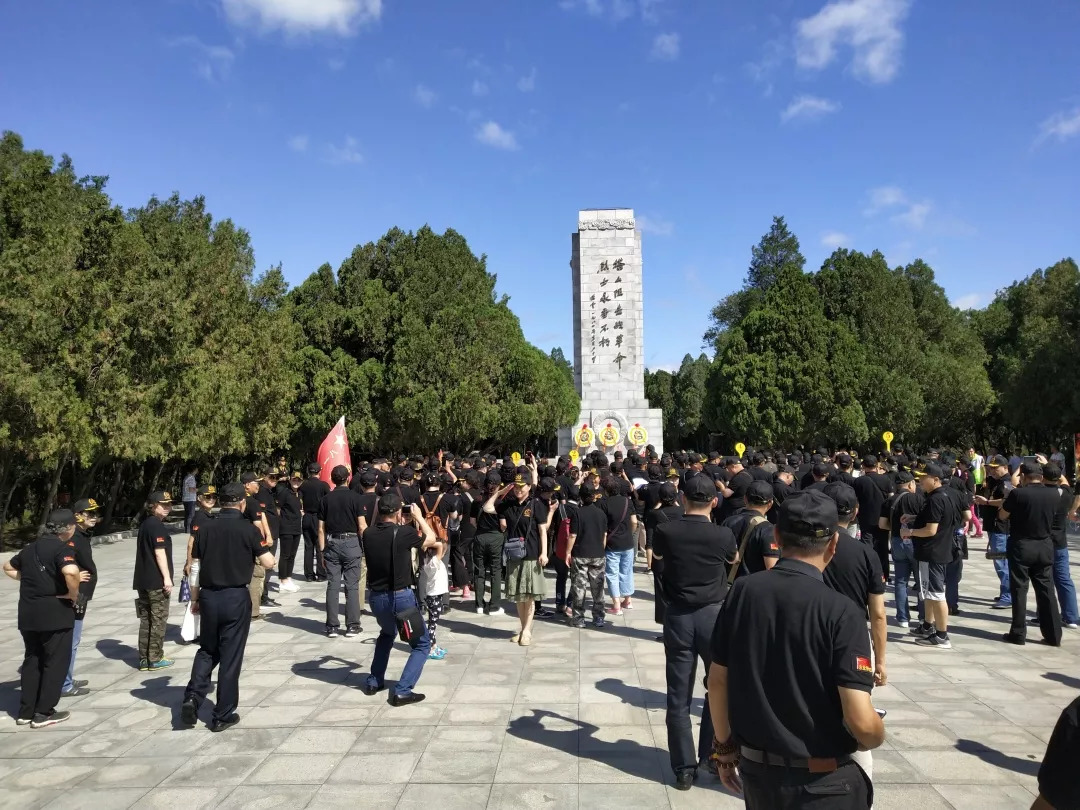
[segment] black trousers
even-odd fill
[[[191,675],[184,697],[185,701],[192,700],[200,707],[210,689],[213,670],[218,666],[218,683],[213,720],[222,720],[235,712],[239,702],[239,679],[250,626],[251,598],[247,586],[217,590],[199,589],[200,623],[200,647],[194,658]]]
[[[294,569],[296,555],[300,540],[300,535],[296,534],[282,534],[280,539],[281,553],[278,564],[279,581],[286,579],[291,579]]]
[[[873,548],[879,558],[880,563],[883,576],[888,580],[890,576],[891,547],[889,531],[873,528],[871,536],[873,539]]]
[[[62,688],[71,660],[73,627],[60,630],[42,631],[21,631],[25,649],[21,678],[21,698],[18,718],[31,720],[36,715],[51,715],[60,699]]]
[[[304,514],[302,520],[302,533],[304,541],[304,552],[303,569],[306,579],[316,576],[325,578],[326,574],[323,558],[318,549],[318,519],[316,515]]]
[[[1012,626],[1009,634],[1017,638],[1026,638],[1026,617],[1027,600],[1029,581],[1035,593],[1037,612],[1041,632],[1044,639],[1054,645],[1060,644],[1062,634],[1061,617],[1053,580],[1054,549],[1051,539],[1038,540],[1016,539],[1010,536],[1007,543],[1010,580],[1010,592],[1012,603]]]
[[[555,597],[557,609],[567,605],[567,582],[569,577],[570,569],[562,558],[555,556],[551,557],[551,563],[556,573]]]
[[[473,581],[472,572],[472,546],[474,534],[466,535],[463,531],[449,532],[451,547],[451,570],[454,586],[460,588],[471,586]]]
[[[748,810],[865,810],[872,805],[873,791],[863,771],[853,762],[846,763],[832,773],[816,774],[804,769],[771,766],[748,761],[743,758],[739,769],[743,780],[745,805]]]
[[[668,605],[664,625],[664,643],[666,663],[667,701],[666,721],[671,767],[676,773],[683,768],[696,768],[701,760],[711,754],[713,731],[708,700],[704,701],[698,744],[695,752],[690,709],[696,677],[698,658],[703,662],[706,679],[711,661],[711,649],[710,644],[720,605],[716,604],[690,609],[676,605]]]

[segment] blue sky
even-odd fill
[[[676,366],[686,352],[699,352],[711,305],[742,283],[752,246],[780,213],[800,239],[811,269],[836,246],[882,250],[892,265],[923,257],[957,305],[984,305],[998,288],[1068,255],[1076,256],[1080,201],[1080,4],[1069,0],[831,0],[788,2],[641,0],[118,0],[36,0],[0,8],[0,127],[22,133],[28,146],[73,156],[79,173],[111,175],[109,191],[122,206],[140,205],[152,194],[205,195],[211,211],[251,231],[260,269],[279,262],[293,284],[327,260],[337,267],[355,245],[377,238],[391,226],[457,228],[490,263],[531,341],[572,354],[570,239],[581,207],[633,207],[645,234],[645,360],[651,368]]]

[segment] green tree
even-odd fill
[[[673,448],[678,445],[678,431],[676,427],[676,412],[674,388],[674,375],[670,372],[662,369],[651,373],[647,368],[644,373],[644,390],[646,398],[652,408],[658,408],[662,409],[663,431],[663,442],[666,447]]]
[[[684,357],[673,383],[674,409],[678,443],[698,446],[698,441],[703,425],[703,415],[706,397],[706,385],[711,367],[711,363],[707,355],[702,354],[696,359],[687,353]]]

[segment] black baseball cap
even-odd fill
[[[220,498],[223,503],[237,503],[243,501],[246,496],[246,491],[243,484],[234,482],[226,485],[221,489]]]
[[[554,480],[549,477],[539,479],[538,490],[541,493],[550,493],[556,491],[558,488]]]
[[[914,477],[910,471],[906,470],[901,470],[896,473],[895,479],[898,484],[904,484],[913,481]]]
[[[402,497],[393,491],[389,491],[380,497],[378,504],[378,510],[379,514],[388,515],[396,514],[400,512],[403,506]]]
[[[166,491],[153,492],[148,498],[148,502],[152,504],[172,504],[173,499],[170,493]]]
[[[265,472],[263,477],[266,478],[275,478],[275,479],[280,477],[280,471],[275,467],[268,467]]]
[[[307,469],[308,475],[316,475],[320,473],[322,469],[321,464],[314,462],[308,465]]]
[[[72,509],[74,513],[87,513],[97,511],[101,508],[94,499],[81,499],[76,501]]]
[[[674,503],[678,496],[678,488],[673,484],[669,483],[665,483],[660,486],[659,493],[661,502]]]
[[[666,474],[666,478],[670,479],[674,478],[675,479],[679,478],[680,476],[678,469],[672,467],[667,470]]]
[[[867,468],[876,468],[878,463],[876,456],[868,454],[862,458],[862,465]]]
[[[1060,468],[1055,462],[1050,462],[1042,466],[1042,473],[1044,478],[1056,481],[1061,477],[1062,473]]]
[[[683,491],[687,499],[696,503],[708,503],[717,497],[717,489],[712,479],[705,475],[698,475],[687,478],[684,482]]]
[[[987,466],[1002,467],[1009,467],[1009,460],[1003,455],[996,455],[987,461]]]
[[[573,483],[569,483],[566,488],[566,495],[569,500],[578,501],[580,494],[580,489],[578,485]]]
[[[218,493],[216,488],[212,485],[203,485],[198,488],[197,493],[198,497],[216,497]]]
[[[53,511],[49,514],[46,522],[48,526],[59,529],[74,525],[76,522],[74,512],[69,509],[58,509]]]
[[[813,464],[811,470],[813,475],[819,477],[828,475],[829,471],[827,466],[823,462],[819,461]]]
[[[724,466],[730,466],[743,463],[742,462],[741,458],[737,456],[728,456],[724,458]]]
[[[945,477],[944,473],[940,465],[932,462],[926,464],[921,473],[925,476],[941,479]]]
[[[766,481],[755,480],[747,489],[745,496],[747,503],[762,505],[771,502],[774,498],[772,486]]]
[[[836,502],[821,490],[806,490],[787,497],[779,508],[777,527],[782,532],[798,536],[823,539],[831,537],[836,530],[839,519]]]
[[[378,475],[376,471],[372,469],[367,469],[360,474],[359,479],[361,486],[366,487],[375,487],[378,481]]]
[[[259,480],[257,475],[253,472],[244,472],[240,477],[240,484],[248,484],[257,482]]]
[[[858,500],[854,489],[849,485],[840,481],[827,484],[824,489],[824,493],[836,502],[838,515],[845,516],[852,514],[855,510],[858,504]]]
[[[1043,476],[1043,467],[1036,462],[1023,462],[1020,467],[1020,473],[1025,476]]]

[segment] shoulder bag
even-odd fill
[[[426,632],[422,616],[419,610],[416,595],[416,582],[414,573],[412,584],[410,589],[414,596],[414,603],[403,610],[394,612],[395,622],[400,640],[408,644],[415,649]],[[394,598],[395,586],[394,564],[395,558],[394,547],[399,527],[395,527],[392,535],[390,551],[390,587],[389,594],[392,602]]]
[[[744,559],[746,547],[750,536],[752,532],[757,526],[766,521],[765,517],[760,515],[756,515],[749,519],[746,526],[743,531],[738,550],[738,559],[733,563],[727,578],[728,587],[732,584],[737,575],[738,570],[742,566]]]
[[[533,504],[531,499],[525,503],[515,522],[513,529],[508,533],[506,541],[504,545],[504,553],[508,560],[520,560],[525,558],[526,554],[526,541],[524,536],[516,536],[524,510]]]

